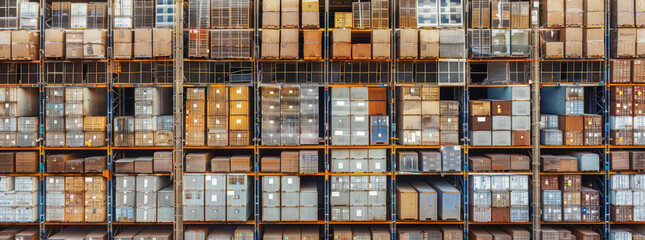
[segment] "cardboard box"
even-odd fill
[[[332,35],[332,41],[333,45],[332,50],[332,55],[334,59],[348,59],[352,57],[351,50],[352,50],[351,43],[351,29],[343,28],[334,28]]]
[[[612,32],[612,43],[611,41],[612,49],[612,55],[616,57],[634,57],[636,54],[636,34],[637,32],[635,28],[620,28]]]
[[[564,57],[564,43],[562,42],[547,42],[543,43],[544,48],[543,49],[543,57],[548,58],[560,58]]]
[[[564,42],[565,58],[578,58],[582,57],[583,53],[583,48],[582,44],[583,36],[583,32],[582,28],[566,28],[562,33],[561,37]]]
[[[265,0],[267,1],[262,1],[262,27],[279,27],[280,25],[280,15],[281,1],[279,0]]]
[[[351,12],[336,12],[335,15],[335,21],[334,28],[352,28],[353,26],[353,16]]]
[[[557,26],[564,26],[565,22],[565,7],[564,0],[548,0],[543,2],[542,11],[542,24],[548,27]]]
[[[127,59],[132,58],[133,52],[133,34],[132,29],[114,29],[113,36],[113,52],[114,58],[119,59]]]
[[[6,60],[11,59],[11,41],[12,31],[6,30],[8,31],[0,31],[0,59]]]
[[[372,29],[372,57],[375,59],[389,59],[391,55],[391,44],[390,46],[391,38],[391,29]]]
[[[172,29],[162,28],[153,28],[153,44],[152,49],[153,57],[172,57],[174,49],[173,48],[173,41],[174,33]]]
[[[418,50],[419,34],[417,29],[400,29],[398,33],[399,41],[399,58],[404,59],[418,59]]]
[[[558,126],[560,130],[567,131],[572,131],[570,130],[577,131],[582,131],[583,129],[583,116],[572,116],[560,115],[559,117],[558,115],[559,121],[559,122]]]
[[[320,27],[319,18],[320,20],[319,13],[319,1],[317,0],[303,0],[301,4],[302,4],[302,23],[301,23],[303,28],[318,28]]]
[[[615,26],[624,27],[635,26],[635,4],[634,6],[635,1],[615,0],[611,1],[612,25]]]
[[[280,54],[280,30],[276,29],[263,29],[262,34],[262,44],[261,59],[275,59],[279,58]]]
[[[590,27],[600,27],[604,26],[605,22],[604,7],[604,1],[588,0],[584,0],[583,4],[584,10],[584,22],[585,26]]]
[[[433,59],[439,57],[439,30],[419,29],[420,59]]]
[[[352,59],[371,59],[371,44],[352,44]]]
[[[299,29],[280,29],[280,59],[298,59],[299,55]]]
[[[303,55],[304,59],[322,59],[321,50],[322,35],[322,31],[316,30],[303,30]],[[303,15],[304,18],[304,12]],[[304,1],[303,4],[304,6]]]
[[[87,29],[83,31],[83,58],[90,59],[102,59],[106,57],[107,32],[106,30],[100,29]]]
[[[65,52],[66,50],[65,57],[68,59],[83,59],[83,44],[84,32],[81,30],[66,30],[65,37],[66,41],[65,45]]]
[[[636,55],[639,57],[644,57],[645,55],[645,29],[637,29],[636,42]]]
[[[152,58],[152,48],[153,36],[151,28],[141,28],[137,29],[134,29],[134,58]]]
[[[593,29],[589,28],[584,30],[585,34],[584,39],[585,43],[584,50],[584,57],[589,58],[603,58],[605,49],[604,46],[604,28]],[[642,50],[645,52],[645,43]]]
[[[397,209],[397,216],[399,220],[418,220],[419,209],[418,192],[411,186],[405,182],[397,183],[396,190],[396,197],[397,201],[396,205]]]
[[[64,57],[65,49],[65,31],[62,29],[45,29],[45,39],[44,54],[46,58],[60,58]],[[0,52],[2,51],[1,48],[2,48],[0,44]]]
[[[38,59],[39,45],[40,45],[39,32],[35,31],[18,30],[12,32],[11,37],[11,44],[12,42],[11,51],[11,56],[12,60],[33,60]]]
[[[512,145],[515,146],[526,146],[530,145],[530,131],[512,131]]]
[[[281,26],[284,27],[299,27],[299,13],[300,7],[299,0],[281,0]]]
[[[565,5],[565,25],[568,26],[582,26],[583,22],[583,0],[566,0]]]

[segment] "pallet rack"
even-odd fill
[[[286,149],[315,149],[323,151],[323,171],[312,175],[324,178],[323,213],[320,220],[306,223],[321,225],[323,239],[331,239],[331,226],[341,224],[381,224],[390,226],[392,240],[397,240],[396,229],[398,225],[423,224],[456,224],[464,227],[464,240],[468,238],[469,225],[495,225],[499,223],[475,223],[468,220],[468,176],[478,174],[468,172],[468,162],[464,161],[463,172],[445,174],[459,179],[463,198],[462,221],[452,222],[412,222],[396,220],[395,189],[397,177],[410,175],[396,172],[396,153],[398,149],[439,149],[439,146],[404,146],[396,144],[396,90],[396,86],[412,84],[437,84],[431,80],[415,78],[420,72],[424,74],[433,73],[425,67],[445,60],[424,60],[408,61],[396,59],[396,27],[392,27],[391,46],[391,60],[378,62],[385,78],[374,82],[354,81],[337,82],[331,78],[335,72],[343,73],[342,64],[371,64],[364,61],[337,61],[330,58],[331,0],[324,1],[323,46],[323,60],[317,61],[300,60],[296,61],[266,60],[253,59],[248,61],[228,61],[184,59],[184,26],[183,17],[185,5],[183,1],[176,1],[176,15],[174,27],[174,58],[154,60],[114,60],[110,57],[105,60],[66,61],[44,59],[44,31],[47,27],[45,12],[47,0],[40,0],[40,60],[14,62],[6,61],[0,64],[3,69],[14,63],[22,70],[12,73],[5,71],[0,76],[3,86],[39,88],[40,108],[39,146],[31,148],[1,148],[0,151],[39,151],[40,171],[36,174],[9,174],[13,176],[38,176],[41,181],[39,196],[39,222],[29,223],[4,223],[0,225],[40,225],[42,240],[48,236],[47,227],[63,225],[106,225],[109,239],[113,239],[116,226],[134,225],[138,223],[116,223],[114,217],[114,201],[113,164],[115,154],[122,151],[133,151],[172,150],[174,158],[173,173],[169,174],[174,184],[176,206],[182,206],[183,160],[185,150],[245,149],[253,151],[254,203],[253,219],[245,222],[183,222],[183,208],[175,207],[175,223],[155,223],[174,226],[175,239],[183,239],[184,224],[247,224],[255,226],[255,239],[261,239],[261,226],[267,224],[295,224],[295,222],[264,222],[260,221],[259,176],[272,175],[259,172],[259,152],[273,147],[259,145],[260,112],[254,112],[253,144],[245,147],[184,147],[184,87],[237,84],[232,82],[207,79],[190,82],[185,73],[189,71],[185,64],[191,62],[219,65],[224,72],[250,66],[252,81],[243,84],[253,87],[255,96],[254,109],[259,109],[259,87],[264,83],[263,76],[284,75],[275,82],[288,83],[289,70],[285,66],[281,72],[267,69],[282,64],[296,65],[295,71],[312,71],[305,76],[319,75],[321,80],[317,82],[324,90],[321,98],[324,104],[321,110],[326,117],[320,123],[325,127],[321,135],[324,143],[318,146],[280,147]],[[573,61],[567,64],[592,65],[601,63],[601,81],[592,83],[558,82],[541,82],[543,64],[552,64],[560,60],[545,60],[540,58],[539,45],[539,25],[537,18],[531,21],[532,54],[529,59],[505,60],[513,62],[523,62],[530,65],[530,85],[532,90],[532,145],[523,147],[481,147],[469,145],[468,131],[463,131],[462,140],[463,157],[467,160],[470,150],[514,149],[531,152],[533,170],[522,174],[532,174],[532,223],[504,223],[509,224],[531,226],[533,239],[540,239],[541,224],[583,224],[602,225],[604,239],[608,239],[611,224],[643,224],[639,223],[616,223],[610,220],[609,181],[611,175],[620,173],[633,174],[634,172],[611,172],[608,160],[612,149],[639,149],[645,146],[611,146],[607,140],[609,133],[609,87],[617,84],[609,84],[611,13],[610,2],[605,0],[605,58],[597,61]],[[540,146],[539,118],[540,112],[540,86],[560,86],[567,85],[594,86],[601,88],[598,101],[602,106],[605,141],[603,145],[588,147],[602,151],[603,160],[601,171],[588,174],[598,178],[605,211],[601,221],[592,223],[541,223],[539,176],[553,174],[540,172],[540,151],[572,149],[560,146]],[[374,222],[331,222],[329,203],[329,176],[338,174],[330,172],[330,149],[345,148],[329,144],[329,124],[330,102],[329,87],[340,86],[363,86],[368,85],[389,87],[390,125],[391,143],[383,148],[390,150],[390,171],[381,174],[390,176],[390,220]],[[104,152],[108,158],[108,170],[103,174],[108,180],[107,200],[107,220],[103,223],[55,223],[45,222],[45,202],[44,197],[45,159],[48,152],[55,151],[86,151]],[[91,148],[61,148],[45,147],[43,142],[45,121],[44,114],[45,88],[53,85],[76,85],[106,88],[108,101],[106,112],[108,119],[106,136],[108,140],[107,147]],[[114,147],[111,143],[113,119],[115,112],[114,106],[122,100],[117,89],[138,86],[173,87],[174,147]],[[100,63],[106,65],[106,82],[60,83],[47,82],[47,63]],[[118,82],[117,66],[121,64],[156,64],[156,62],[172,63],[173,82]],[[460,86],[446,86],[461,92],[461,129],[468,129],[468,104],[470,88],[487,87],[501,87],[509,85],[475,85],[469,82],[469,70],[465,69],[463,76],[467,83]],[[260,56],[260,19],[255,17],[253,27],[254,56]],[[108,40],[107,57],[112,55],[112,17],[113,1],[108,0]],[[390,26],[397,26],[396,3],[390,0]],[[465,64],[498,61],[498,59],[460,59]],[[537,17],[540,8],[539,1],[531,0],[531,15]],[[260,16],[260,1],[253,1],[254,16]],[[464,1],[463,13],[464,19],[468,18],[470,1]],[[438,173],[422,173],[417,176],[441,175]],[[411,83],[406,73],[411,74],[416,81]],[[463,29],[467,32],[468,26],[464,24]],[[19,79],[18,83],[8,79]],[[560,175],[574,173],[556,173]],[[586,175],[578,172],[574,174]]]

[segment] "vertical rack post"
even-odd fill
[[[396,49],[396,28],[397,24],[396,13],[396,0],[389,0],[389,16],[391,25],[390,54],[389,66],[390,70],[389,79],[389,87],[390,97],[389,101],[390,109],[390,136],[389,143],[391,147],[390,150],[390,159],[391,163],[390,166],[391,174],[390,189],[389,193],[391,201],[390,202],[390,211],[391,225],[390,232],[391,240],[396,240],[396,144],[397,140],[396,131],[396,94],[397,72],[397,65],[396,58],[397,54]]]
[[[468,60],[469,52],[469,46],[467,34],[468,32],[467,26],[470,7],[468,5],[471,1],[464,0],[462,3],[462,22],[465,39],[464,50],[465,56],[462,56],[464,61],[463,82],[462,101],[461,105],[462,109],[462,124],[463,140],[462,169],[463,173],[462,178],[462,185],[463,203],[462,201],[463,210],[462,219],[464,223],[463,238],[468,240],[469,226],[469,181],[469,171],[468,160],[470,139],[468,128],[469,130],[469,104],[469,85],[470,81],[469,74],[469,64]]]
[[[112,240],[114,237],[113,225],[112,224],[114,220],[114,189],[113,172],[114,158],[112,148],[112,132],[114,103],[113,92],[114,80],[115,76],[113,73],[113,54],[112,50],[113,44],[113,19],[112,12],[113,0],[108,0],[108,18],[107,22],[108,26],[107,37],[107,46],[106,55],[108,60],[107,65],[107,83],[106,87],[107,95],[107,123],[106,127],[107,151],[107,169],[103,175],[108,178],[107,179],[107,234],[108,240]]]
[[[609,196],[610,172],[610,143],[609,139],[610,135],[609,110],[610,105],[609,101],[610,87],[609,85],[610,81],[610,75],[611,37],[611,22],[610,24],[611,16],[611,1],[606,0],[604,10],[605,17],[604,26],[605,34],[604,38],[605,58],[605,71],[603,75],[603,83],[602,81],[603,89],[603,112],[604,150],[604,155],[603,168],[605,172],[603,182],[603,200],[604,206],[603,219],[604,223],[603,234],[603,239],[609,239],[611,226],[611,208]]]
[[[329,61],[330,63],[330,40],[329,36],[330,16],[329,7],[331,0],[324,0],[325,3],[324,8],[324,15],[323,44],[323,73],[324,77],[323,82],[323,128],[323,141],[325,146],[323,155],[324,161],[324,222],[323,239],[328,240],[330,235],[330,225],[329,223],[331,219],[330,200],[329,168],[330,160],[329,147],[330,141],[329,126],[330,110],[329,106],[330,102],[329,88],[330,78]]]
[[[45,196],[46,188],[45,190],[44,167],[45,162],[44,147],[44,131],[45,122],[44,105],[45,101],[44,99],[45,95],[44,86],[45,82],[44,67],[44,36],[46,23],[45,22],[46,0],[40,0],[39,23],[39,50],[38,73],[38,82],[37,86],[39,91],[39,123],[38,140],[39,172],[39,221],[40,239],[46,239],[45,216],[46,211],[45,208]]]
[[[173,225],[174,231],[174,239],[179,240],[183,240],[183,201],[182,197],[183,181],[183,140],[184,136],[183,131],[184,124],[183,113],[183,84],[184,80],[183,57],[183,0],[175,0],[176,12],[174,27],[174,39],[173,43],[174,51],[173,74],[174,72],[173,91],[173,139],[173,170],[172,175],[174,179],[175,213],[175,221]]]
[[[532,225],[532,234],[534,240],[540,240],[541,236],[541,230],[540,187],[540,100],[540,60],[539,43],[540,39],[539,30],[539,19],[538,19],[540,10],[539,5],[539,1],[531,1],[531,25],[533,40],[532,38],[531,71],[532,103],[531,112],[532,149],[532,158],[531,162],[532,172],[532,178],[533,182],[532,187],[532,208],[533,212]]]

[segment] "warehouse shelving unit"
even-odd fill
[[[531,21],[532,37],[532,53],[529,59],[506,59],[502,61],[520,62],[530,65],[530,83],[499,85],[482,85],[470,83],[469,70],[464,70],[464,77],[469,84],[450,86],[438,84],[432,74],[437,74],[438,70],[428,70],[430,65],[440,62],[463,62],[466,69],[470,69],[471,65],[500,60],[496,59],[424,60],[409,61],[396,59],[397,44],[396,29],[398,19],[395,1],[390,1],[391,47],[391,60],[369,62],[357,60],[332,60],[330,56],[331,41],[330,2],[325,0],[323,32],[323,60],[269,60],[227,61],[192,59],[184,59],[184,42],[183,1],[176,1],[177,15],[174,30],[174,57],[170,59],[140,60],[114,60],[110,57],[105,60],[46,60],[43,55],[46,0],[41,0],[40,31],[40,60],[15,62],[7,61],[0,62],[0,69],[15,63],[22,71],[14,73],[1,73],[0,78],[15,78],[20,82],[1,82],[2,86],[13,86],[35,88],[39,89],[40,126],[38,146],[29,148],[1,147],[0,151],[38,151],[40,158],[40,172],[36,174],[6,174],[10,176],[38,176],[41,181],[39,195],[40,209],[39,222],[29,223],[4,223],[0,225],[40,225],[42,239],[46,238],[49,226],[74,225],[106,225],[109,239],[113,239],[116,227],[141,224],[135,223],[114,222],[114,190],[113,173],[115,156],[121,152],[166,150],[174,152],[174,171],[169,175],[173,180],[176,206],[174,223],[153,223],[160,225],[173,225],[176,239],[183,239],[184,225],[214,224],[254,225],[256,239],[261,239],[261,226],[275,224],[313,224],[321,226],[323,239],[330,239],[332,225],[381,224],[390,226],[392,240],[397,240],[396,229],[398,225],[463,225],[464,239],[468,238],[468,230],[471,225],[475,226],[497,225],[501,223],[478,223],[469,221],[468,204],[468,176],[480,174],[470,172],[467,159],[471,151],[493,151],[505,149],[532,153],[532,172],[512,172],[512,174],[532,174],[532,222],[502,224],[531,226],[534,239],[540,239],[541,224],[555,225],[561,224],[597,225],[603,229],[604,238],[608,238],[611,225],[644,224],[640,222],[613,222],[610,218],[609,190],[610,176],[616,174],[640,174],[640,172],[611,172],[608,159],[613,149],[644,149],[645,146],[615,146],[609,144],[609,86],[632,86],[645,84],[624,84],[610,83],[610,6],[609,1],[605,1],[605,58],[597,60],[545,60],[540,58],[539,45],[539,23]],[[259,109],[259,89],[267,77],[278,83],[318,83],[323,88],[321,99],[323,103],[321,124],[324,130],[320,134],[323,144],[315,146],[263,146],[259,144],[260,112],[254,111],[253,127],[254,131],[253,144],[248,146],[212,147],[192,147],[184,145],[184,87],[196,87],[242,85],[252,87],[255,95],[254,109]],[[396,127],[396,87],[414,84],[438,85],[442,88],[456,88],[455,92],[460,92],[462,131],[463,171],[452,173],[428,173],[410,174],[396,171],[396,154],[399,149],[440,149],[440,146],[406,146],[397,144]],[[205,222],[183,221],[182,198],[184,152],[191,150],[236,150],[253,151],[253,161],[254,171],[247,174],[254,177],[254,212],[252,220],[239,222]],[[45,159],[47,154],[53,151],[87,151],[106,152],[108,170],[103,174],[108,180],[107,220],[103,223],[58,223],[45,221],[45,189],[44,178],[50,175],[45,172]],[[45,87],[54,86],[80,86],[106,88],[108,101],[107,146],[87,148],[46,147],[44,143],[45,116],[44,111]],[[532,146],[494,147],[471,146],[468,134],[468,104],[471,88],[502,87],[528,84],[532,89]],[[588,86],[600,89],[598,94],[604,121],[604,132],[605,140],[603,145],[574,147],[558,146],[541,146],[539,133],[540,87],[565,85]],[[330,86],[379,86],[388,88],[390,99],[390,141],[388,146],[372,146],[350,147],[334,146],[329,143]],[[125,100],[118,94],[118,89],[139,86],[173,87],[174,143],[172,147],[112,147],[112,120],[115,115],[114,106]],[[453,176],[463,195],[462,221],[400,221],[396,219],[396,203],[395,192],[396,180],[401,176]],[[259,180],[261,176],[281,176],[285,175],[315,176],[323,178],[324,191],[322,213],[318,221],[304,222],[263,222],[260,217]],[[604,212],[601,222],[547,223],[541,221],[539,176],[565,174],[587,175],[598,180]],[[329,203],[329,177],[335,175],[390,175],[389,189],[390,201],[389,220],[372,222],[331,222]],[[314,149],[323,152],[321,172],[314,174],[263,173],[259,171],[260,151],[278,149]],[[330,173],[330,150],[340,148],[376,148],[389,150],[390,171],[377,173]],[[570,149],[593,149],[602,153],[602,166],[599,172],[568,172],[549,173],[540,171],[540,151],[564,151]],[[85,64],[96,63],[106,64],[106,82],[47,82],[47,64],[72,62]],[[164,65],[163,72],[171,75],[172,82],[166,80],[149,82],[127,81],[118,76],[128,64],[151,65],[150,73],[161,71],[157,64]],[[565,77],[557,81],[540,79],[557,74],[549,69],[556,65],[584,70],[558,74],[567,76],[590,72],[591,79],[598,77],[600,81],[586,82],[574,82]],[[332,75],[341,74],[365,73],[362,66],[379,73],[377,80],[358,77],[338,82]],[[201,70],[194,71],[185,64],[206,65],[212,79],[190,79],[191,73],[199,74]],[[255,17],[253,27],[254,56],[260,56],[260,19]],[[229,76],[220,72],[251,74],[253,81],[242,83],[224,80]],[[112,56],[112,1],[108,1],[108,56]],[[537,1],[531,1],[531,15],[538,14],[540,8]],[[260,16],[260,1],[253,1],[254,16]],[[291,82],[293,75],[304,76],[305,81]],[[469,9],[465,1],[463,14],[467,17]],[[172,63],[172,74],[166,67]],[[36,66],[37,71],[31,71]]]

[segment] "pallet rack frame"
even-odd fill
[[[175,239],[183,239],[184,224],[181,203],[182,198],[184,142],[183,120],[184,112],[184,76],[183,39],[184,31],[183,10],[185,6],[183,1],[175,1],[177,15],[173,27],[174,33],[173,84],[173,118],[175,122],[173,146],[173,183],[175,187],[175,222],[173,226]],[[532,54],[530,58],[531,72],[530,84],[532,91],[532,144],[529,148],[532,153],[532,209],[533,213],[531,226],[533,239],[540,239],[540,231],[541,227],[539,187],[540,168],[539,103],[541,81],[540,69],[539,22],[538,18],[541,7],[538,0],[531,0],[531,10]],[[39,225],[41,240],[47,237],[47,227],[60,224],[45,222],[45,203],[44,186],[46,152],[53,150],[73,150],[69,148],[49,148],[44,146],[44,121],[45,87],[50,85],[45,80],[45,64],[51,60],[44,60],[44,31],[47,27],[45,16],[47,0],[40,0],[40,39],[39,60],[30,62],[38,65],[38,84],[17,83],[21,87],[34,87],[39,89],[39,119],[38,146],[33,148],[0,148],[0,150],[30,150],[39,152],[39,173],[35,174],[41,181],[39,195],[39,222],[25,225]],[[389,88],[390,124],[390,157],[391,161],[390,182],[390,220],[383,222],[361,222],[367,224],[389,224],[391,231],[391,239],[396,240],[396,229],[397,225],[394,187],[396,183],[396,148],[407,148],[396,144],[396,106],[395,102],[397,81],[399,69],[396,51],[396,32],[397,28],[396,1],[390,0],[391,46],[391,58],[388,62],[390,79],[381,85]],[[603,82],[598,85],[603,88],[602,97],[605,143],[600,147],[604,153],[602,168],[603,197],[605,210],[602,219],[604,239],[608,239],[611,226],[609,197],[608,193],[611,173],[608,159],[612,150],[608,140],[609,132],[609,88],[611,52],[610,53],[611,9],[610,1],[605,0],[605,50]],[[114,88],[133,85],[115,83],[114,62],[112,58],[112,18],[113,0],[108,0],[108,35],[107,60],[98,61],[107,63],[107,82],[103,84],[82,85],[106,88],[108,100],[107,115],[108,119],[106,136],[108,140],[112,138],[112,128],[114,113],[113,106],[116,100]],[[323,239],[329,239],[331,235],[330,226],[338,223],[331,222],[329,203],[329,157],[329,150],[334,147],[329,146],[329,119],[325,117],[322,122],[325,131],[321,133],[325,143],[321,148],[324,152],[324,193],[323,220],[315,222],[323,227]],[[324,91],[322,96],[324,116],[329,116],[330,63],[330,42],[330,0],[326,0],[324,6],[323,47],[323,57]],[[107,225],[108,239],[114,239],[114,205],[114,184],[112,180],[113,158],[114,150],[127,150],[128,148],[113,147],[109,141],[106,148],[92,148],[98,151],[105,151],[108,158],[108,171],[103,174],[108,178],[107,205],[107,221],[103,224]],[[261,239],[260,232],[258,169],[259,159],[259,114],[256,110],[254,114],[254,136],[253,140],[255,192],[254,197],[254,214],[253,222],[256,240]],[[463,218],[464,239],[468,238],[469,223],[468,218],[468,162],[464,160],[464,170],[462,174]],[[254,88],[255,99],[259,98],[258,91],[261,82],[261,60],[253,59],[253,81],[250,85]],[[462,129],[468,129],[468,111],[466,105],[469,99],[469,83],[462,86]],[[254,46],[253,51],[256,57],[260,55],[260,19],[256,17],[253,24]],[[467,160],[470,140],[467,131],[463,131],[463,157]],[[467,20],[470,1],[464,1],[462,16]],[[253,1],[253,10],[256,16],[260,16],[260,1]],[[469,78],[467,69],[464,73],[464,79],[469,82]],[[20,223],[4,223],[1,225],[23,225]],[[82,223],[68,223],[75,225],[94,225]],[[256,99],[254,108],[260,107]],[[468,29],[464,20],[464,32]],[[454,224],[449,221],[444,224]]]

